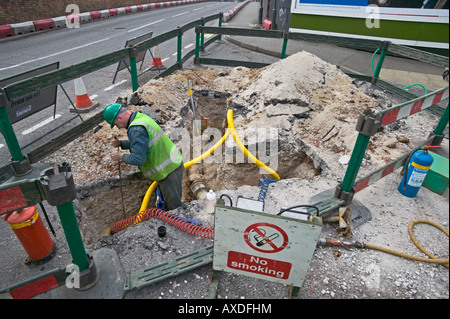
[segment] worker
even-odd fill
[[[184,205],[181,200],[182,192],[182,179],[184,167],[181,153],[157,123],[150,117],[138,111],[132,112],[124,107],[122,104],[114,103],[105,107],[103,114],[104,119],[110,124],[111,128],[115,126],[120,129],[124,128],[127,129],[128,140],[119,140],[116,138],[110,141],[112,146],[130,150],[130,154],[119,151],[114,151],[110,153],[111,159],[115,161],[122,161],[127,164],[138,166],[143,175],[151,181],[157,181],[167,210],[171,210]]]

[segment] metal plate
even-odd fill
[[[127,292],[135,289],[139,289],[147,286],[176,276],[212,262],[213,248],[214,247],[210,246],[203,249],[199,250],[187,255],[182,256],[152,267],[131,273],[127,278],[124,286],[125,292]]]

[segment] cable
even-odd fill
[[[221,200],[223,196],[224,198],[224,196],[228,198],[230,202],[230,205],[232,208],[233,204],[230,196],[226,194],[223,194],[220,196]]]
[[[408,231],[411,239],[418,248],[425,254],[430,258],[419,257],[407,254],[396,251],[382,247],[374,245],[357,242],[350,243],[334,240],[327,238],[323,238],[319,240],[319,245],[328,246],[340,246],[348,248],[366,248],[376,250],[394,255],[400,257],[422,262],[438,264],[442,265],[448,269],[449,267],[449,259],[439,259],[430,253],[417,241],[413,232],[413,228],[416,224],[423,223],[428,224],[437,228],[449,236],[449,231],[437,224],[431,221],[425,220],[416,220],[411,222],[408,226]]]
[[[316,206],[310,205],[299,205],[290,207],[280,210],[280,212],[276,215],[281,215],[283,212],[288,211],[294,208],[298,208],[303,207],[312,208],[316,209],[317,213],[317,217],[319,214],[319,210]],[[291,211],[295,213],[299,213],[301,212]]]
[[[372,56],[371,62],[371,66],[373,74],[375,74],[374,65],[373,66],[374,59],[376,55],[380,49],[378,48],[374,53]]]
[[[139,221],[147,220],[153,218],[157,218],[185,232],[195,236],[204,238],[213,239],[214,228],[205,227],[193,224],[181,218],[163,210],[155,208],[150,208],[152,209],[147,209],[134,216],[121,221],[115,224],[111,230],[112,234],[116,233],[128,227],[139,219]]]
[[[424,95],[427,95],[427,91],[426,87],[422,84],[418,83],[413,83],[415,84],[411,84],[405,87],[402,88],[407,91],[408,91],[408,88],[414,86],[421,86],[424,90]]]
[[[433,226],[445,233],[448,238],[449,233],[446,229],[439,225],[433,222],[426,220],[415,220],[410,223],[408,227],[408,231],[411,238],[415,245],[425,254],[431,258],[425,258],[406,254],[392,250],[386,248],[368,244],[363,244],[363,248],[368,248],[385,252],[390,254],[409,259],[423,262],[440,264],[449,269],[449,259],[439,259],[427,251],[416,239],[413,233],[413,228],[415,224],[421,223],[425,223]]]

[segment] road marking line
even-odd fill
[[[121,81],[116,83],[110,86],[105,88],[104,91],[108,91],[126,82],[127,82],[127,80],[123,80]]]
[[[4,144],[0,144],[0,148],[4,147],[5,145]]]
[[[193,11],[197,11],[205,8],[206,7],[199,7],[201,8],[193,9]]]
[[[80,46],[65,50],[55,53],[45,56],[41,57],[31,60],[27,61],[14,65],[2,68],[0,68],[0,71],[10,69],[21,66],[25,64],[31,63],[37,61],[51,57],[69,52],[75,50],[86,47],[90,45],[96,44],[101,42],[109,40],[111,38],[107,38],[103,39],[85,44]]]
[[[186,12],[185,12],[172,16],[172,18],[173,18],[186,14],[190,12],[188,11]]]
[[[194,43],[192,43],[188,45],[183,48],[188,49],[190,47],[194,45]]]
[[[45,125],[46,125],[60,117],[62,116],[60,114],[56,114],[55,117],[51,117],[41,122],[26,130],[21,133],[22,135],[26,135],[31,133],[38,129],[39,128]]]
[[[163,62],[169,59],[169,57],[167,58],[165,58],[160,61]]]
[[[144,25],[141,26],[130,30],[127,32],[132,32],[146,27],[160,22],[165,21],[165,19],[160,19],[162,20],[158,20],[148,24]]]

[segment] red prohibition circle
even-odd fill
[[[267,223],[261,222],[263,223],[256,223],[248,226],[244,232],[244,239],[247,244],[253,249],[260,252],[269,253],[275,253],[280,251],[284,249],[288,244],[288,237],[285,231],[278,226],[273,224]],[[283,243],[279,246],[275,245],[269,238],[265,236],[258,227],[260,226],[264,226],[273,228],[279,232],[283,238]],[[253,230],[264,239],[264,240],[273,250],[265,250],[258,247],[251,243],[249,239],[249,233]]]

